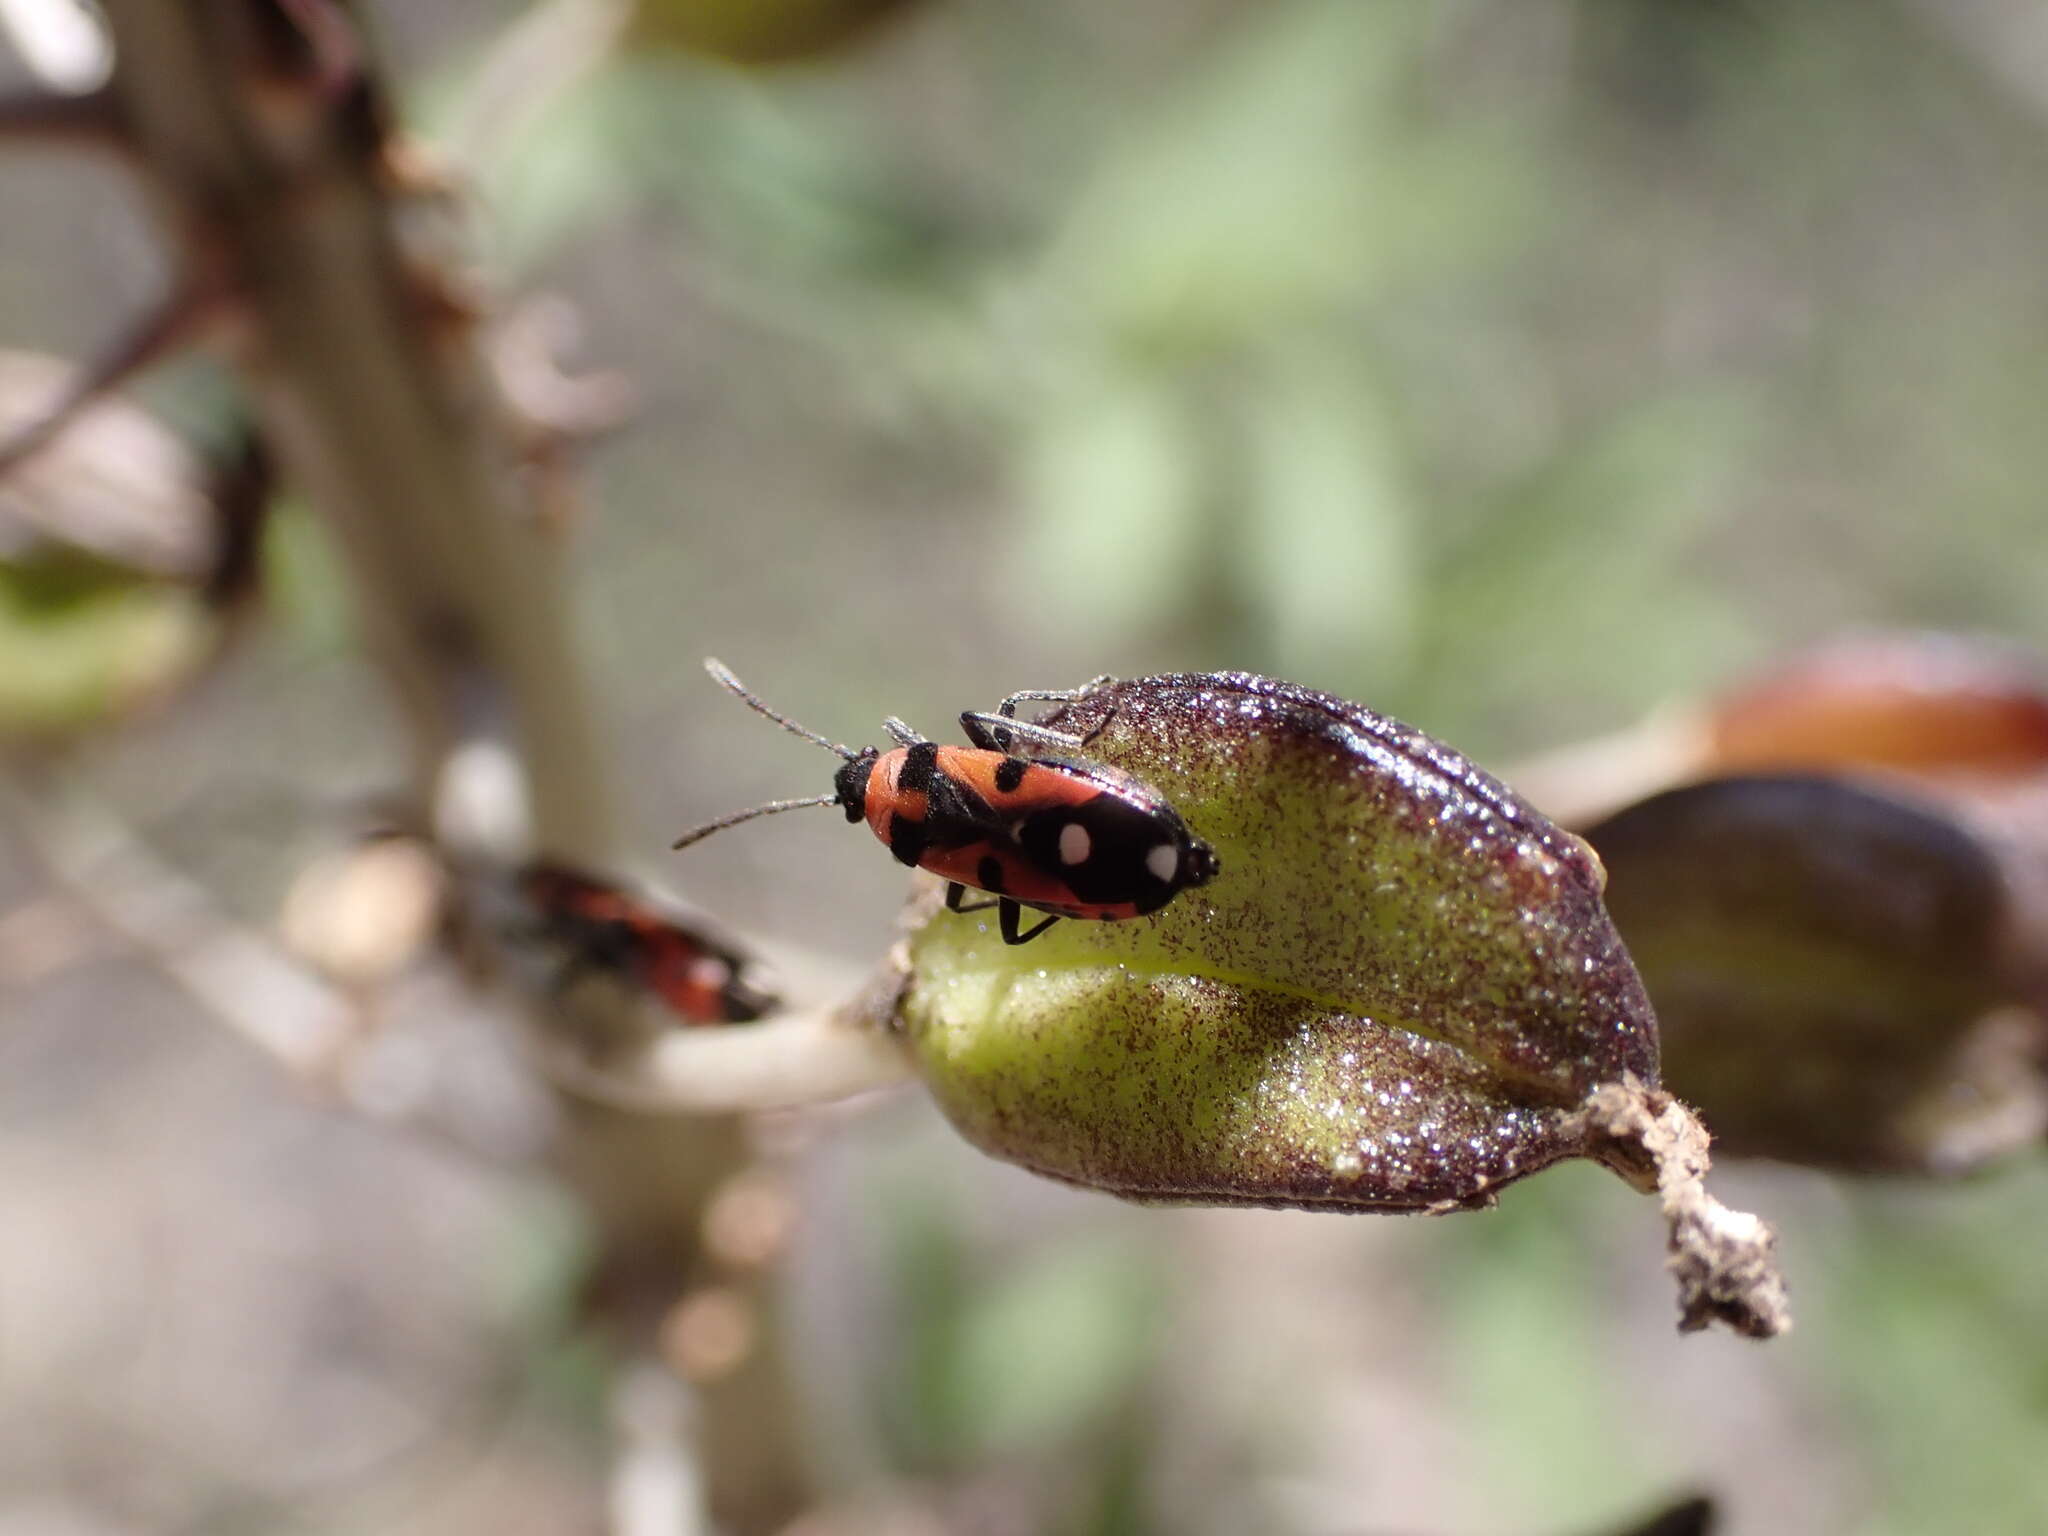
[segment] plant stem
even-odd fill
[[[614,821],[585,685],[574,656],[560,556],[516,471],[515,434],[446,253],[409,248],[404,237],[449,194],[403,169],[411,160],[386,129],[381,85],[345,9],[326,0],[104,0],[117,54],[113,85],[162,218],[192,268],[222,274],[238,313],[239,360],[264,429],[283,466],[328,525],[343,555],[367,650],[393,695],[410,745],[413,795],[426,821],[451,752],[482,740],[505,745],[523,774],[532,842],[549,856],[605,868]],[[700,1387],[701,1472],[714,1518],[729,1532],[773,1530],[811,1500],[764,1275],[732,1275],[704,1250],[698,1227],[711,1195],[752,1159],[737,1117],[648,1117],[596,1105],[558,1086],[557,1168],[583,1196],[601,1248],[592,1304],[628,1359],[653,1352],[663,1316],[678,1294],[708,1283],[742,1287],[755,1309],[757,1347]],[[539,1029],[552,1026],[544,1000],[533,999]]]

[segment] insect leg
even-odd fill
[[[1099,736],[1116,717],[1117,709],[1113,704],[1105,712],[1101,720],[1080,738],[1081,745],[1085,748]]]
[[[917,745],[926,739],[900,718],[891,716],[884,720],[884,731],[901,746]]]
[[[1009,751],[1014,742],[1022,741],[1069,752],[1083,747],[1089,738],[1062,732],[1038,725],[984,712],[965,712],[961,717],[962,729],[977,746],[986,746],[998,751]]]
[[[1019,933],[1020,904],[1009,898],[999,898],[999,926],[1002,938],[1007,945],[1021,945],[1036,937],[1059,920],[1058,915],[1050,915],[1027,931]]]
[[[999,905],[999,899],[995,898],[985,901],[968,904],[964,900],[967,888],[959,882],[949,882],[946,889],[945,905],[948,910],[958,913],[971,913],[987,909]]]
[[[980,749],[1008,753],[1010,746],[1009,732],[999,727],[994,729],[982,722],[989,717],[975,712],[965,712],[959,717],[961,729],[971,745]]]
[[[961,724],[972,743],[981,748],[1009,752],[1013,739],[1009,726],[1014,721],[1017,705],[1024,700],[1060,703],[1073,702],[1116,680],[1112,675],[1102,675],[1077,689],[1061,690],[1018,690],[1003,698],[994,716],[977,712],[962,715]],[[1083,745],[1101,730],[1098,726],[1085,737],[1070,738],[1067,746]]]
[[[1014,718],[1016,705],[1021,701],[1074,702],[1117,680],[1111,675],[1104,674],[1076,689],[1060,690],[1018,690],[1007,696],[998,707],[997,713],[1007,718]]]

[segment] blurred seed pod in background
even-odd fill
[[[0,469],[0,738],[48,740],[116,720],[161,698],[195,676],[219,649],[230,618],[254,587],[254,538],[269,495],[269,470],[259,445],[246,441],[232,465],[211,467],[156,418],[130,403],[103,396],[84,405],[55,435]],[[63,360],[20,352],[0,352],[0,445],[33,428],[68,387],[76,366]]]
[[[1518,781],[1550,805],[1583,802],[1576,818],[1610,869],[1608,904],[1659,1010],[1669,1085],[1701,1109],[1723,1151],[1847,1170],[1959,1173],[2040,1143],[2048,1121],[2048,666],[2004,642],[1951,635],[1850,636],[1693,709],[1532,766]]]

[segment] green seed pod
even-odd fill
[[[1567,1156],[1594,1155],[1626,1167],[1578,1113],[1594,1088],[1630,1080],[1653,1092],[1659,1075],[1656,1019],[1602,903],[1602,868],[1590,850],[1459,755],[1412,729],[1330,696],[1244,674],[1168,676],[1100,685],[1042,722],[1086,738],[1085,756],[1132,774],[1164,795],[1220,857],[1221,874],[1144,921],[1063,921],[1028,945],[1005,946],[986,917],[933,910],[911,937],[895,1012],[934,1096],[962,1134],[982,1150],[1040,1173],[1140,1200],[1407,1211],[1489,1203],[1496,1188]]]

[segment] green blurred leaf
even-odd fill
[[[340,650],[349,644],[355,630],[345,577],[327,532],[304,505],[287,501],[272,514],[263,544],[264,587],[274,611],[284,617],[298,642],[308,653],[321,654]]]
[[[746,64],[779,64],[824,57],[864,40],[885,21],[916,4],[916,0],[638,0],[626,39],[631,46],[680,49],[695,54]]]
[[[891,1292],[899,1298],[903,1337],[891,1413],[911,1463],[934,1468],[972,1465],[994,1457],[1032,1454],[1099,1427],[1141,1380],[1161,1323],[1159,1278],[1154,1263],[1128,1240],[1084,1237],[1045,1246],[993,1272],[977,1260],[954,1209],[912,1182],[876,1209],[889,1243]]]
[[[1684,1467],[1669,1465],[1655,1433],[1640,1422],[1640,1398],[1623,1368],[1599,1368],[1608,1301],[1601,1282],[1603,1192],[1568,1168],[1530,1186],[1483,1223],[1462,1224],[1442,1246],[1427,1283],[1447,1315],[1444,1384],[1469,1447],[1475,1488],[1506,1530],[1530,1507],[1547,1510],[1550,1530],[1569,1522],[1585,1530],[1620,1505],[1651,1497]]]
[[[1048,256],[1044,283],[1094,312],[1093,325],[1147,347],[1198,345],[1322,306],[1335,294],[1358,292],[1374,254],[1374,136],[1425,24],[1412,9],[1314,0],[1252,12],[1230,41],[1107,156],[1073,204]]]
[[[1428,561],[1432,572],[1421,651],[1425,689],[1464,702],[1465,714],[1539,738],[1560,733],[1526,716],[1535,678],[1571,678],[1571,689],[1538,689],[1540,697],[1592,698],[1619,692],[1626,707],[1639,708],[1688,669],[1700,672],[1741,645],[1737,616],[1722,594],[1690,577],[1699,542],[1721,513],[1751,456],[1757,420],[1741,396],[1724,391],[1656,396],[1600,420],[1490,498],[1467,520],[1443,520]]]
[[[1196,590],[1209,525],[1203,515],[1202,442],[1184,404],[1165,382],[1141,375],[1114,373],[1077,384],[1048,405],[1026,446],[1021,474],[1026,513],[1019,530],[1020,556],[1043,625],[1078,623],[1105,645],[1123,644],[1183,612]]]
[[[888,1415],[905,1460],[920,1467],[941,1467],[958,1454],[960,1401],[955,1359],[960,1318],[970,1302],[967,1244],[957,1222],[931,1189],[907,1178],[871,1209],[885,1239],[891,1295],[896,1299],[902,1345],[893,1352],[895,1368],[889,1379]]]
[[[479,205],[489,209],[488,233],[496,259],[515,271],[533,267],[572,235],[617,216],[633,191],[630,174],[635,161],[620,152],[632,104],[615,69],[599,69],[564,91],[502,141],[485,146],[487,154],[478,167]]]
[[[1823,1303],[1812,1309],[1817,1331],[1813,1354],[1864,1457],[1871,1536],[1916,1536],[1943,1531],[2032,1532],[2048,1528],[2048,1479],[2037,1472],[2048,1419],[2048,1287],[2042,1287],[2039,1245],[2029,1239],[2048,1223],[2048,1165],[2038,1162],[2013,1174],[1929,1196],[1903,1191],[1865,1193],[1850,1207],[1853,1223],[1834,1250]]]
[[[59,734],[108,722],[187,677],[211,652],[218,621],[195,594],[176,587],[91,583],[56,592],[39,575],[0,565],[0,737]]]
[[[973,1458],[1037,1450],[1101,1422],[1135,1387],[1152,1352],[1162,1319],[1158,1276],[1141,1251],[1124,1242],[1096,1241],[1057,1246],[1014,1268],[971,1297],[957,1323],[952,1366],[959,1451]]]
[[[530,1187],[519,1192],[501,1216],[487,1255],[478,1263],[478,1303],[497,1329],[523,1346],[531,1391],[563,1422],[591,1432],[604,1422],[606,1399],[617,1364],[614,1340],[586,1324],[586,1294],[598,1256],[587,1219],[562,1190]]]
[[[1239,570],[1274,654],[1290,669],[1355,672],[1383,678],[1398,672],[1408,659],[1416,617],[1415,564],[1411,527],[1414,517],[1395,429],[1364,380],[1329,357],[1299,352],[1274,368],[1261,369],[1246,396],[1249,485],[1238,533]]]

